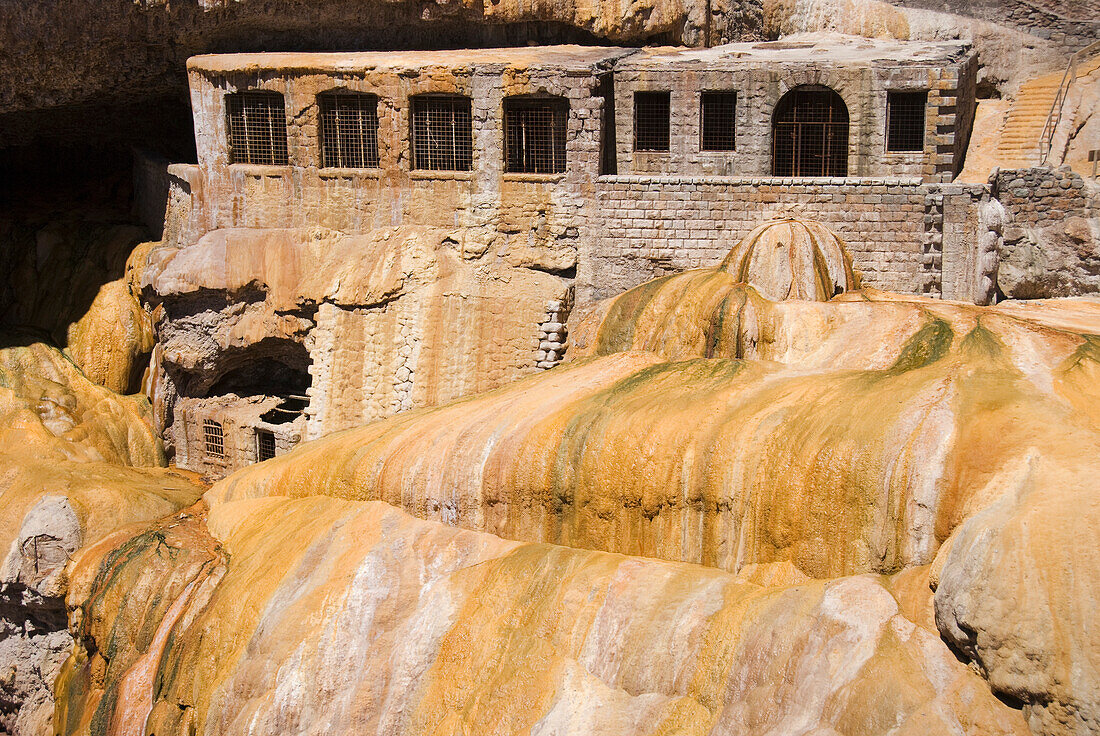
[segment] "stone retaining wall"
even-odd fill
[[[661,275],[718,264],[738,241],[763,220],[794,214],[821,221],[844,238],[865,285],[885,290],[969,300],[971,283],[968,251],[978,230],[977,205],[989,192],[981,186],[923,184],[919,178],[807,179],[768,178],[607,176],[599,179],[596,190],[598,207],[578,269],[578,302],[582,303],[612,295]]]
[[[1090,188],[1082,176],[1068,168],[1033,167],[1023,169],[999,170],[990,177],[996,194],[1009,213],[1015,226],[1020,227],[1035,226],[1070,217],[1089,217],[1100,216],[1100,195],[1097,188]]]

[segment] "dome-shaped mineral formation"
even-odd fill
[[[859,281],[844,243],[837,235],[819,222],[800,219],[782,219],[765,222],[754,229],[729,253],[720,268],[744,283],[751,284],[764,296],[775,301],[790,299],[825,301],[844,291],[859,288]]]

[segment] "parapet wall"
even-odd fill
[[[764,220],[792,214],[818,220],[837,232],[846,242],[865,285],[885,290],[971,300],[974,260],[968,253],[979,229],[977,206],[989,192],[984,186],[926,185],[919,178],[803,179],[774,178],[609,176],[598,179],[596,194],[598,205],[578,269],[578,303],[608,297],[658,276],[718,264],[742,237]]]

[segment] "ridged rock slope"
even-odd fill
[[[703,270],[652,282],[622,295],[571,331],[577,359],[551,372],[460,403],[401,416],[324,439],[285,459],[244,470],[211,490],[215,499],[322,492],[343,497],[386,500],[415,514],[519,539],[543,541],[701,563],[734,571],[749,563],[789,560],[809,575],[825,577],[873,570],[884,573],[931,562],[939,545],[967,514],[996,469],[1034,450],[1059,458],[1087,458],[1100,444],[1092,408],[1096,390],[1079,377],[1092,370],[1091,337],[1045,326],[1043,306],[1033,316],[928,300],[894,299],[862,291],[828,303],[766,301],[719,270]],[[1083,301],[1047,311],[1100,320],[1100,303]]]

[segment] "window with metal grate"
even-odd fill
[[[271,431],[260,429],[256,429],[256,449],[257,463],[274,458],[276,454],[275,436]]]
[[[669,151],[670,129],[670,92],[634,92],[634,150],[639,151]]]
[[[472,167],[472,129],[471,100],[467,97],[426,95],[411,98],[413,165],[414,169],[429,170],[469,171]]]
[[[288,163],[285,105],[283,95],[273,92],[250,91],[226,95],[226,102],[229,142],[229,163],[284,165]]]
[[[736,91],[710,91],[700,93],[700,116],[701,150],[708,151],[735,151],[735,129]]]
[[[378,138],[378,96],[371,94],[328,93],[317,96],[320,113],[320,134],[322,166],[326,168],[373,168],[379,166]]]
[[[925,124],[925,113],[928,95],[927,91],[910,91],[906,92],[888,92],[887,101],[887,152],[919,152],[924,150]]]
[[[827,87],[805,86],[790,90],[777,104],[773,119],[773,175],[788,177],[847,177],[849,118],[847,108],[840,95]]]
[[[224,458],[224,437],[222,424],[214,420],[206,419],[203,423],[204,442],[206,454],[211,457],[220,458]]]
[[[563,98],[531,98],[521,97],[504,99],[505,172],[514,173],[531,173],[544,174],[564,172],[566,167],[566,137],[569,102]]]

